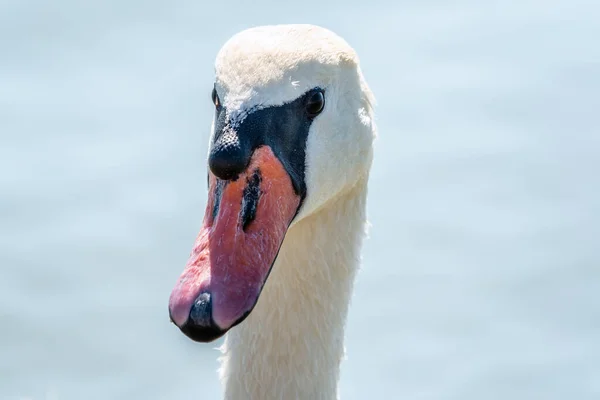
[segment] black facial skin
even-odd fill
[[[310,126],[315,117],[323,110],[325,103],[323,90],[319,88],[310,90],[291,102],[278,106],[271,106],[249,113],[240,125],[233,129],[226,119],[226,109],[222,106],[215,89],[212,93],[216,108],[215,129],[214,139],[209,154],[209,167],[216,177],[223,180],[236,180],[239,174],[245,171],[255,150],[259,147],[265,145],[269,146],[282,164],[290,177],[296,194],[300,196],[302,202],[306,195],[305,170],[306,143]]]

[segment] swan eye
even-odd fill
[[[217,109],[220,108],[221,105],[219,97],[217,93],[216,88],[213,88],[212,95],[212,100],[214,104]]]
[[[321,113],[324,107],[325,100],[323,91],[320,90],[310,95],[306,104],[306,110],[309,116],[312,118],[316,117],[319,113]]]

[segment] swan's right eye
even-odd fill
[[[221,106],[221,104],[216,88],[213,88],[212,95],[212,100],[216,108],[219,109]]]
[[[316,90],[308,99],[306,105],[306,110],[310,118],[315,118],[318,114],[322,112],[323,108],[324,108],[325,102],[324,94],[322,90]]]

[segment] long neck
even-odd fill
[[[365,213],[366,183],[362,182],[346,194],[290,228],[271,273],[255,308],[246,320],[228,333],[223,348],[221,375],[226,400],[252,400],[291,399],[332,400],[337,398],[337,384],[339,376],[339,366],[344,353],[343,342],[345,323],[355,275],[360,259],[360,249],[366,221]]]

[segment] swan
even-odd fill
[[[360,262],[360,252],[367,225],[366,214],[367,184],[373,156],[373,143],[376,133],[373,108],[374,98],[362,74],[357,54],[342,38],[327,29],[313,25],[296,24],[255,27],[232,36],[218,52],[215,63],[215,80],[212,98],[215,108],[208,150],[208,198],[203,222],[187,264],[172,291],[169,301],[170,320],[186,335],[197,342],[210,342],[227,333],[221,351],[219,374],[226,400],[309,399],[337,399],[340,364],[344,355],[344,329],[355,276]]]

